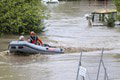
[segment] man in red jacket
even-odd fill
[[[39,41],[40,45],[44,46],[42,45],[44,45],[41,39],[35,35],[34,31],[31,31],[30,34],[29,42],[35,44],[37,44],[37,41]]]

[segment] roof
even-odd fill
[[[105,10],[97,10],[91,13],[96,14],[104,14],[113,13],[117,13],[117,10],[113,10],[105,9],[107,10],[103,9]]]

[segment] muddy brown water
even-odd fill
[[[0,80],[75,80],[76,78],[77,70],[78,66],[79,56],[81,49],[83,52],[82,65],[88,69],[89,75],[87,73],[86,80],[96,80],[97,71],[100,57],[101,50],[104,46],[105,50],[104,57],[103,57],[108,73],[110,80],[120,80],[120,58],[115,56],[117,56],[120,54],[120,35],[119,37],[120,32],[120,28],[119,26],[111,29],[106,27],[101,26],[89,27],[87,21],[84,16],[84,15],[93,11],[97,9],[101,9],[105,8],[110,9],[114,9],[115,7],[112,1],[110,0],[108,1],[108,5],[104,6],[104,2],[96,2],[96,3],[92,0],[89,3],[89,0],[82,0],[80,1],[71,1],[65,2],[67,1],[62,1],[58,4],[49,4],[47,5],[51,16],[48,20],[45,20],[46,26],[46,31],[40,35],[39,35],[44,42],[57,47],[61,47],[65,49],[66,54],[48,55],[43,55],[39,54],[26,56],[8,55],[10,54],[5,55],[6,52],[1,52],[0,61]],[[8,35],[1,38],[0,39],[0,51],[8,50],[7,49],[8,43],[13,40],[17,40],[19,36]],[[100,76],[100,80],[103,80],[104,76],[104,72],[102,67],[101,69]],[[27,40],[27,38],[29,36],[25,36]],[[71,53],[73,54],[68,54]]]
[[[1,52],[0,61],[0,80],[29,80],[27,79],[32,80],[74,80],[76,79],[77,71],[78,66],[79,58],[80,53],[68,54],[50,55],[43,55],[39,54],[27,56],[9,55],[10,54],[5,55],[2,53]],[[82,62],[82,66],[86,68],[87,70],[86,80],[96,80],[96,77],[99,63],[100,57],[100,51],[97,51],[93,52],[83,52]],[[113,51],[105,51],[104,54],[103,58],[105,65],[107,69],[108,75],[110,80],[120,80],[119,73],[120,75],[120,58],[116,58],[115,56],[120,53],[116,53]],[[104,78],[104,71],[102,66],[101,68],[99,80],[103,80]],[[114,52],[114,54],[112,53],[110,52]],[[79,79],[81,78],[80,76]]]

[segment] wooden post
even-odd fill
[[[102,22],[106,21],[104,20],[105,16],[105,15],[103,12],[102,17]]]
[[[96,14],[92,13],[92,22],[94,22],[94,15]]]

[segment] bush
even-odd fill
[[[114,27],[115,25],[115,20],[112,15],[113,14],[109,14],[107,18],[105,18],[107,23],[107,26],[110,27]]]
[[[117,9],[118,12],[120,12],[120,0],[115,0],[115,5]],[[117,15],[117,20],[119,20],[120,22],[120,15]]]
[[[45,7],[42,5],[41,0],[0,0],[0,34],[4,33],[5,34],[18,34],[24,32],[26,34],[27,34],[31,31],[36,31],[34,32],[38,33],[42,31],[44,27],[43,26],[43,22],[42,20],[46,18],[45,13]]]
[[[120,11],[120,0],[115,0],[115,4],[118,11],[119,13]]]

